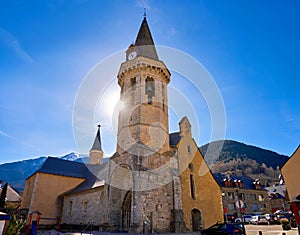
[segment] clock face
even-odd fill
[[[128,55],[128,60],[130,60],[134,59],[137,55],[138,54],[134,51],[132,52]]]

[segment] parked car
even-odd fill
[[[261,215],[255,215],[254,217],[253,215],[250,221],[252,224],[268,224],[268,222],[265,216]]]
[[[250,221],[252,217],[251,215],[243,215],[243,217],[241,218],[239,217],[235,219],[235,223],[239,223],[243,222],[246,223],[250,223]]]
[[[280,224],[280,222],[277,216],[273,214],[267,214],[263,215],[265,216],[268,222],[268,224]]]
[[[246,235],[245,229],[243,225],[241,224],[222,223],[218,223],[213,225],[207,229],[201,231],[201,234],[204,235],[217,235],[215,234],[222,235]]]
[[[236,222],[235,221],[236,216],[233,214],[226,214],[226,222],[232,223]]]

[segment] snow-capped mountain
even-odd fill
[[[8,182],[11,186],[20,191],[23,191],[25,186],[25,182],[26,178],[33,174],[41,165],[45,160],[46,159],[45,155],[40,157],[26,160],[14,162],[10,163],[0,164],[0,178],[3,182],[4,183]],[[73,152],[66,155],[56,157],[66,160],[87,163],[88,161],[88,155],[86,154],[77,154]]]
[[[77,161],[80,157],[79,154],[77,154],[73,152],[64,156],[58,157],[65,160],[73,161]]]

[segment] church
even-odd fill
[[[214,178],[199,149],[192,135],[191,125],[187,117],[183,117],[179,123],[179,131],[175,133],[169,133],[168,114],[168,100],[167,89],[172,75],[164,63],[159,59],[145,15],[135,41],[128,48],[126,52],[126,60],[121,64],[117,77],[117,81],[120,87],[120,99],[125,107],[119,111],[116,152],[104,163],[101,139],[100,126],[98,128],[95,139],[89,154],[89,163],[85,164],[49,157],[37,171],[27,178],[21,207],[29,212],[38,211],[42,214],[40,224],[48,224],[55,223],[48,218],[61,218],[62,224],[70,225],[89,224],[99,227],[99,231],[121,231],[133,233],[147,233],[180,232],[199,231],[210,226],[218,221],[223,221],[222,191]]]

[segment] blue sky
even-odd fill
[[[300,143],[300,84],[299,47],[300,35],[300,1],[235,1],[231,0],[181,1],[93,1],[86,0],[58,1],[0,1],[0,163],[8,162],[45,155],[63,155],[76,150],[76,144],[73,137],[72,118],[74,100],[81,83],[93,66],[114,53],[127,48],[135,39],[142,20],[143,8],[147,7],[147,18],[155,43],[184,51],[202,63],[214,79],[223,97],[227,118],[226,138],[269,149],[290,156]],[[199,116],[200,128],[200,138],[196,140],[200,146],[210,141],[209,129],[206,124],[210,122],[208,110],[202,98],[197,96],[193,97],[189,86],[182,86],[180,76],[172,72],[171,85],[177,88],[191,100]],[[111,127],[103,125],[102,138],[104,151],[109,154],[115,151],[115,144],[111,136]],[[176,131],[178,121],[171,116],[170,131]],[[88,136],[92,142],[97,126]],[[105,121],[95,118],[95,124]],[[116,81],[111,90],[117,91]]]

